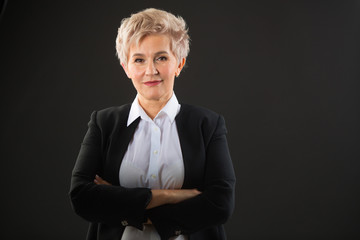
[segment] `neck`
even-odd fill
[[[171,96],[166,99],[152,100],[145,99],[143,98],[139,95],[138,100],[140,105],[144,110],[148,116],[152,119],[154,119],[160,111],[166,104],[169,100],[170,100]]]

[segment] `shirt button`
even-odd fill
[[[156,150],[155,149],[154,154],[158,154],[158,151]]]
[[[129,223],[125,220],[124,220],[122,221],[121,222],[122,226],[127,226],[128,224]]]
[[[151,177],[152,179],[156,179],[156,175],[152,174]]]

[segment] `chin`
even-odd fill
[[[162,91],[159,91],[159,89],[152,89],[152,91],[150,91],[142,92],[145,94],[141,94],[143,97],[149,101],[160,101],[164,99],[168,100],[168,98],[172,96],[172,90],[171,93],[166,92]]]
[[[146,100],[151,101],[157,101],[161,99],[162,98],[158,95],[146,95],[145,98]]]
[[[165,96],[165,94],[161,94],[157,92],[152,92],[154,93],[150,93],[146,95],[145,95],[148,100],[160,100],[161,98]]]

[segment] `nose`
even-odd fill
[[[156,68],[155,64],[151,61],[149,61],[148,65],[147,65],[145,74],[148,75],[155,75],[159,73],[157,69]]]

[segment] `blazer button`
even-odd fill
[[[128,224],[129,223],[125,220],[124,220],[122,221],[121,222],[122,226],[127,226]]]
[[[180,230],[176,230],[175,233],[176,237],[177,236],[181,235],[181,231]]]

